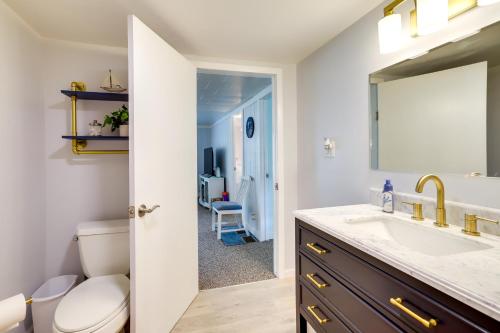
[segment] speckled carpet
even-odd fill
[[[221,241],[217,240],[216,232],[211,232],[211,213],[205,208],[198,206],[199,255],[199,285],[201,290],[209,289],[241,284],[275,278],[273,271],[273,241],[249,243],[243,245],[231,246],[225,246]]]

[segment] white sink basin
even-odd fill
[[[419,222],[411,222],[393,217],[374,217],[369,219],[356,219],[345,222],[352,227],[358,229],[357,232],[362,233],[367,233],[378,238],[394,241],[400,245],[417,252],[431,256],[443,256],[490,249],[492,246],[442,231],[441,229],[416,224]]]

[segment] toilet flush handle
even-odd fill
[[[141,204],[138,209],[138,213],[139,217],[143,217],[147,214],[151,213],[156,209],[160,207],[159,205],[155,205],[150,208],[147,208],[147,206],[143,204]]]

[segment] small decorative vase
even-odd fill
[[[129,136],[129,125],[120,125],[119,128],[119,135],[123,137],[125,137]]]
[[[98,123],[97,120],[95,120],[91,123],[89,123],[89,136],[101,136],[102,134],[102,124]]]

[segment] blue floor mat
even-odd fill
[[[256,240],[252,235],[248,236],[246,236],[245,232],[242,231],[238,232],[234,231],[236,232],[230,232],[222,233],[221,235],[221,239],[224,245],[229,246],[243,245],[250,242],[255,242]],[[227,230],[236,227],[223,227],[223,230]]]

